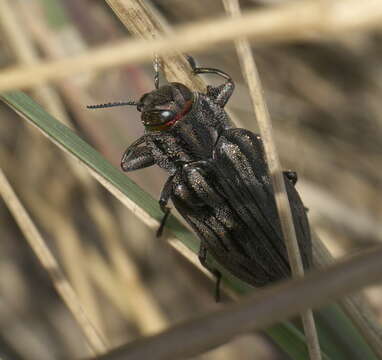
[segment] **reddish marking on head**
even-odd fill
[[[193,103],[193,98],[185,103],[185,105],[182,111],[175,116],[174,119],[171,120],[164,124],[160,125],[149,126],[150,130],[156,130],[160,131],[165,130],[172,126],[186,114],[189,112]]]

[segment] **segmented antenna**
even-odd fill
[[[157,53],[156,55],[155,53],[153,61],[154,75],[154,84],[156,89],[160,88],[159,87],[159,74],[161,66],[161,60]]]
[[[138,102],[134,101],[129,101],[125,102],[115,102],[111,103],[111,102],[103,104],[89,105],[86,107],[89,109],[94,109],[107,108],[121,106],[130,105],[137,106],[138,104]]]

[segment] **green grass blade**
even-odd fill
[[[153,224],[161,220],[162,214],[158,206],[157,200],[153,198],[120,171],[103,158],[98,152],[71,130],[56,120],[24,93],[18,92],[12,92],[1,96],[2,100],[23,117],[36,126],[55,143],[71,154],[100,178],[105,186],[123,202],[133,201],[151,219]],[[346,344],[339,340],[336,334],[329,332],[327,322],[318,320],[319,333],[324,353],[324,359],[357,359],[348,354],[363,354],[363,359],[376,359],[357,331],[339,309],[331,309],[330,318],[336,325],[337,332],[343,332],[348,338]],[[309,359],[303,335],[298,328],[290,323],[277,324],[265,332],[293,359],[302,360]],[[168,223],[168,227],[179,240],[196,254],[199,246],[199,240],[172,216]],[[254,290],[223,270],[225,277],[225,283],[227,287],[238,294],[247,293]]]

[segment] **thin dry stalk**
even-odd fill
[[[94,219],[99,220],[101,236],[105,243],[105,250],[111,254],[112,266],[101,257],[92,247],[88,246],[82,249],[77,249],[80,238],[78,232],[68,224],[67,220],[70,215],[66,214],[64,210],[59,211],[44,203],[33,193],[29,192],[22,195],[32,207],[33,212],[40,220],[48,231],[58,240],[60,254],[64,255],[64,264],[67,258],[72,260],[68,265],[68,271],[82,295],[86,297],[87,288],[93,283],[99,288],[121,314],[127,319],[134,322],[143,334],[153,334],[167,327],[166,317],[156,303],[154,298],[143,284],[135,265],[129,257],[125,255],[125,250],[121,248],[119,243],[116,239],[117,233],[104,233],[105,229],[116,228],[112,223],[112,216],[103,208],[93,202],[87,203],[94,212]],[[99,325],[98,312],[93,311],[90,300],[85,308],[99,331],[102,330],[101,334],[105,333],[103,324]],[[78,278],[76,270],[73,275],[73,270],[78,262],[83,262],[84,257],[88,260],[81,271],[87,274],[88,278]],[[64,241],[72,243],[64,249],[61,248]],[[82,252],[82,258],[78,258]]]
[[[373,313],[368,303],[360,293],[356,295],[353,295],[341,300],[342,306],[347,314],[352,320],[375,353],[382,359],[382,329],[380,324]],[[334,260],[330,253],[314,232],[312,232],[313,242],[313,254],[316,262],[315,265],[320,268],[333,264]]]
[[[82,305],[86,310],[92,322],[103,339],[107,340],[106,333],[106,328],[101,315],[100,306],[95,291],[89,279],[87,268],[89,264],[82,260],[87,258],[87,252],[81,241],[81,235],[69,220],[70,218],[70,212],[63,209],[55,209],[47,204],[40,204],[37,199],[32,197],[30,203],[33,207],[33,213],[39,217],[40,221],[56,239],[61,260],[71,283],[77,293]]]
[[[235,41],[235,45],[238,56],[240,60],[242,71],[250,90],[250,94],[255,113],[258,121],[260,133],[263,141],[268,166],[271,176],[272,184],[275,194],[275,198],[289,259],[293,277],[300,277],[304,275],[304,271],[300,252],[294,227],[290,206],[288,199],[284,182],[283,174],[274,141],[272,126],[268,110],[263,93],[262,85],[249,43],[247,39],[243,38]],[[309,308],[301,315],[311,360],[321,360],[321,353],[313,313]],[[240,19],[241,15],[239,4],[237,0],[223,0],[224,5],[226,10],[233,18]]]
[[[0,26],[2,29],[4,36],[8,44],[19,63],[25,65],[33,65],[39,63],[39,58],[37,52],[31,43],[31,42],[17,16],[13,6],[11,5],[9,0],[0,0]],[[41,87],[34,89],[35,96],[41,101],[51,114],[62,121],[66,124],[69,124],[69,117],[65,111],[65,107],[58,95],[52,88],[45,86],[41,86]]]
[[[100,259],[99,255],[88,249],[89,267],[89,272],[94,282],[103,287],[105,294],[110,297],[116,307],[122,310],[125,315],[129,313],[143,333],[154,333],[168,326],[165,314],[160,309],[150,291],[145,287],[138,270],[133,260],[124,250],[115,231],[114,220],[111,214],[103,207],[96,203],[90,202],[88,208],[92,213],[93,217],[100,226],[100,235],[106,249],[112,261],[112,267],[108,270],[110,266]]]
[[[147,297],[147,291],[144,287],[138,273],[131,269],[123,275],[107,265],[96,251],[89,249],[88,254],[88,258],[91,263],[89,269],[93,282],[97,285],[116,307],[125,318],[130,320],[134,320],[141,332],[146,335],[156,333],[168,327],[168,323],[164,314],[158,307],[153,297]]]
[[[51,278],[54,286],[66,305],[73,315],[83,332],[87,340],[90,347],[96,355],[106,351],[107,347],[105,342],[95,329],[84,309],[78,300],[76,293],[66,279],[66,278],[48,247],[47,247],[43,238],[27,212],[19,200],[5,176],[0,168],[0,192],[6,204],[40,262]]]
[[[382,247],[380,246],[370,251],[370,250],[329,267],[322,271],[316,271],[303,278],[289,280],[260,291],[257,295],[249,297],[239,303],[226,306],[222,309],[194,319],[190,321],[171,328],[157,335],[123,346],[97,358],[99,360],[120,360],[124,359],[167,360],[183,358],[196,355],[226,342],[233,337],[252,330],[260,330],[280,321],[297,314],[309,307],[317,307],[341,297],[345,294],[359,290],[359,288],[382,279]]]
[[[67,38],[70,34],[70,43],[80,44],[75,48],[84,48],[83,40],[78,33],[73,30],[70,24],[59,29],[52,29],[47,22],[41,15],[42,9],[37,6],[36,2],[27,2],[18,0],[17,3],[20,15],[23,19],[23,24],[46,56],[51,59],[59,59],[65,56],[73,55],[71,47],[68,50],[68,43]],[[86,131],[97,146],[109,158],[116,158],[117,155],[115,150],[103,133],[96,130],[94,126],[95,122],[94,119],[102,116],[104,119],[104,115],[97,112],[90,114],[84,106],[84,104],[91,104],[96,101],[83,89],[87,85],[88,76],[81,76],[81,82],[78,78],[69,77],[57,82],[57,86],[76,119]],[[81,180],[84,184],[86,188],[94,188],[94,184],[88,176],[82,176]],[[74,169],[76,176],[80,177],[82,173]],[[91,191],[96,194],[95,188]]]
[[[357,326],[360,332],[365,338],[367,342],[379,358],[382,359],[382,330],[374,311],[373,312],[368,303],[364,297],[360,294],[356,294],[349,297],[345,298],[340,301],[346,313],[353,321]]]
[[[104,47],[90,51],[85,54],[57,61],[43,63],[32,66],[4,71],[0,78],[0,92],[20,88],[25,88],[85,71],[97,70],[128,63],[137,63],[151,60],[154,53],[163,56],[180,52],[199,51],[218,44],[226,43],[241,37],[250,37],[260,43],[267,43],[318,38],[316,36],[331,37],[354,31],[368,30],[380,28],[382,23],[382,3],[378,0],[370,0],[366,3],[355,0],[338,0],[329,2],[306,1],[302,2],[298,1],[284,4],[262,10],[249,11],[240,19],[220,19],[208,22],[199,23],[179,28],[165,37],[147,41],[125,41],[118,45]]]
[[[151,6],[150,1],[138,0],[105,0],[128,30],[132,34],[139,38],[147,40],[155,40],[159,38],[164,34],[171,34],[173,29],[155,8]],[[187,86],[196,90],[201,91],[205,89],[205,85],[200,77],[196,77],[191,73],[189,65],[182,54],[177,54],[174,56],[162,56],[163,70],[168,81],[180,81]]]

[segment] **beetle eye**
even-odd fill
[[[163,110],[165,111],[161,111],[160,116],[162,121],[165,123],[173,119],[176,114],[175,113],[175,112],[167,110]]]
[[[154,109],[155,110],[143,111],[142,114],[142,120],[145,126],[150,127],[154,127],[158,126],[165,125],[175,118],[176,116],[176,112],[170,110],[166,110]]]

